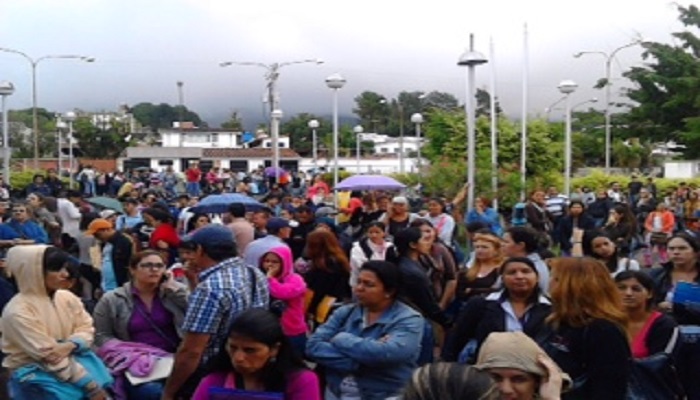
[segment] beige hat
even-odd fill
[[[528,336],[522,332],[495,332],[490,334],[484,342],[480,349],[475,367],[481,370],[496,368],[504,368],[515,369],[530,373],[542,377],[547,377],[547,371],[537,359],[540,354],[546,354],[544,350],[533,340]],[[568,374],[562,372],[562,380],[563,382],[562,391],[566,391],[571,387],[572,381]]]

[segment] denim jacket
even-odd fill
[[[365,311],[360,305],[346,305],[333,313],[327,323],[319,327],[309,339],[307,345],[307,355],[326,368],[328,388],[338,396],[341,381],[351,374],[358,383],[363,400],[378,400],[397,395],[407,382],[416,366],[416,361],[420,352],[420,345],[425,323],[423,317],[417,312],[400,301],[395,301],[373,325],[365,326]]]

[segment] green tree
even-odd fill
[[[643,57],[647,62],[645,66],[633,68],[624,74],[635,86],[627,91],[627,96],[637,104],[629,112],[629,126],[630,136],[652,141],[676,140],[687,144],[686,157],[700,157],[700,38],[689,29],[697,31],[700,27],[700,9],[694,5],[686,7],[676,4],[679,14],[679,19],[688,30],[673,33],[675,44],[651,43],[646,45]]]
[[[483,116],[490,117],[491,113],[490,107],[491,95],[487,90],[483,89],[477,88],[476,95],[476,107],[475,112],[477,117]],[[503,112],[497,99],[496,98],[495,107],[497,116],[502,114]]]
[[[384,132],[386,131],[390,113],[389,103],[385,96],[375,92],[369,91],[364,91],[354,99],[356,105],[352,112],[360,118],[360,124],[364,127],[366,131],[379,132]]]
[[[436,91],[432,91],[426,94],[425,93],[422,103],[423,109],[424,111],[433,109],[448,110],[454,110],[459,107],[459,103],[456,97],[449,93]]]
[[[317,145],[322,144],[321,137],[332,131],[332,123],[317,116],[309,113],[300,113],[283,123],[280,128],[281,134],[289,136],[291,148],[304,157],[308,157],[312,156],[313,142],[313,135],[312,131],[308,126],[308,122],[315,119],[319,122],[319,128],[316,129],[317,137]]]
[[[181,118],[183,122],[192,122],[195,126],[202,127],[207,127],[206,123],[202,121],[198,114],[190,110],[183,106],[173,106],[163,103],[157,105],[150,103],[139,103],[132,108],[132,112],[134,117],[142,126],[151,128],[152,132],[156,132],[160,129],[166,128],[172,128],[174,122],[178,122]]]
[[[228,120],[222,123],[221,128],[240,132],[243,131],[243,125],[242,118],[239,116],[238,111],[234,110],[231,114]]]
[[[74,122],[73,134],[84,157],[95,159],[109,159],[118,158],[127,147],[131,145],[129,127],[125,124],[116,121],[112,121],[108,124],[103,126],[96,126],[89,118],[81,117]]]
[[[9,141],[10,145],[13,149],[13,156],[17,158],[31,158],[34,154],[33,136],[30,129],[33,125],[32,108],[19,110],[8,110],[9,134]],[[54,113],[42,108],[38,108],[37,112],[39,131],[39,145],[40,157],[48,156],[53,157],[57,155],[56,121]]]

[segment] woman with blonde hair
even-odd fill
[[[551,271],[550,291],[552,303],[552,312],[548,320],[555,332],[544,344],[545,349],[552,358],[575,381],[571,398],[600,399],[624,399],[630,372],[631,353],[627,336],[628,317],[623,308],[621,298],[607,268],[599,261],[589,257],[576,257],[572,258],[556,258],[550,261]]]
[[[473,238],[474,256],[473,262],[469,265],[467,270],[458,274],[456,295],[457,299],[463,302],[474,296],[486,295],[498,290],[499,284],[499,269],[505,259],[501,251],[502,241],[499,237],[491,233],[476,233]]]

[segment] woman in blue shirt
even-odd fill
[[[366,400],[397,399],[416,366],[425,322],[421,315],[397,299],[400,276],[399,268],[390,262],[375,260],[362,265],[354,293],[359,303],[344,306],[333,313],[327,323],[319,327],[309,339],[307,345],[307,356],[325,368],[327,383],[325,400],[337,400],[343,398],[360,398]]]
[[[503,229],[501,225],[499,213],[489,206],[490,201],[482,196],[478,196],[474,202],[474,208],[466,215],[466,223],[469,224],[475,222],[484,222],[494,234],[500,237],[503,233]]]
[[[45,230],[37,223],[29,217],[34,214],[27,204],[19,203],[13,205],[12,212],[12,218],[5,224],[15,231],[20,239],[28,240],[32,240],[37,244],[48,244],[48,236]]]

